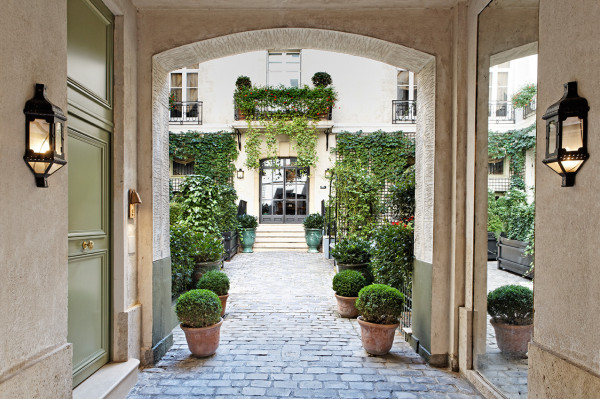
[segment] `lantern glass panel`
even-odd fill
[[[583,160],[573,160],[571,161],[563,161],[561,162],[563,167],[564,168],[566,173],[569,173],[576,172],[579,168],[583,162]]]
[[[63,166],[62,164],[58,163],[53,163],[46,174],[50,175],[54,173]]]
[[[556,153],[557,147],[557,124],[555,120],[553,120],[548,122],[547,129],[547,155],[554,154]]]
[[[62,123],[59,122],[55,124],[55,148],[56,154],[62,156],[63,154],[63,134]]]
[[[578,117],[568,117],[562,124],[562,147],[567,151],[576,151],[583,146],[583,120]]]
[[[50,150],[50,145],[49,141],[50,137],[50,124],[46,120],[42,119],[36,119],[29,122],[29,149],[38,154],[43,154]]]
[[[28,163],[36,175],[37,174],[44,174],[46,170],[48,167],[48,162],[34,161],[28,161]]]
[[[558,161],[557,162],[553,162],[545,164],[548,166],[556,172],[556,173],[560,174],[564,173],[563,172]]]

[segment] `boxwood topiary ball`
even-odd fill
[[[375,284],[365,287],[359,292],[356,307],[362,316],[363,320],[369,322],[379,324],[394,324],[398,323],[398,319],[403,310],[404,300],[404,295],[398,290],[389,286],[381,284]]]
[[[175,311],[179,320],[185,327],[198,328],[210,326],[218,323],[221,317],[221,313],[222,309],[221,302],[217,295],[211,291],[203,289],[197,289],[186,292],[179,297],[175,307]]]
[[[487,309],[494,322],[498,322],[513,325],[528,325],[533,323],[533,315],[534,311],[533,298],[533,291],[527,287],[516,285],[506,285],[498,288],[492,291],[488,294],[488,300]]]
[[[333,279],[332,286],[337,295],[345,297],[357,297],[360,290],[366,286],[367,284],[365,277],[359,272],[354,270],[345,270],[336,274]]]
[[[197,289],[204,289],[209,290],[213,292],[219,296],[226,295],[230,287],[230,282],[228,276],[224,273],[216,270],[212,270],[205,273],[199,280],[197,284]]]

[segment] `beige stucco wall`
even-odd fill
[[[574,3],[557,0],[545,0],[540,2],[538,125],[545,126],[540,117],[550,104],[558,100],[563,95],[563,84],[569,81],[577,81],[579,94],[587,99],[590,107],[588,144],[590,156],[577,175],[574,187],[567,188],[561,187],[561,178],[540,162],[544,158],[545,138],[544,129],[538,129],[538,144],[536,183],[536,238],[534,299],[535,303],[534,340],[539,355],[531,359],[530,369],[544,371],[530,373],[530,398],[559,398],[561,392],[569,392],[572,398],[587,398],[579,386],[584,379],[571,377],[570,369],[577,368],[587,374],[587,379],[598,387],[600,371],[600,353],[598,349],[598,331],[600,327],[600,315],[597,311],[597,305],[600,301],[600,281],[598,277],[598,260],[600,256],[597,229],[600,212],[598,193],[600,170],[600,137],[597,133],[600,128],[600,85],[597,72],[600,68],[600,27],[597,22],[600,17],[600,5],[595,0],[581,0]],[[543,363],[553,361],[554,368],[544,368]]]
[[[0,119],[2,128],[0,132],[0,195],[2,202],[0,212],[0,274],[3,280],[0,289],[0,397],[8,399],[18,386],[27,386],[30,393],[38,393],[42,398],[48,395],[46,388],[65,393],[64,387],[71,384],[70,347],[67,343],[67,180],[68,166],[49,178],[49,188],[37,188],[32,174],[23,160],[25,145],[25,117],[23,113],[25,102],[33,96],[35,83],[46,83],[48,99],[66,111],[67,102],[66,61],[66,0],[51,2],[36,0],[25,7],[19,2],[5,2],[0,18],[0,43],[2,51],[0,70]],[[56,385],[44,381],[49,374],[56,376]]]

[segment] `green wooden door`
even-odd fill
[[[73,385],[76,386],[109,361],[110,329],[110,272],[111,268],[110,227],[111,216],[110,195],[112,116],[112,49],[113,17],[100,2],[92,0],[68,0],[68,168],[69,180],[68,313],[68,340],[73,346]]]

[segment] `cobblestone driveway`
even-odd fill
[[[175,345],[155,367],[141,371],[138,383],[127,398],[190,398],[194,397],[233,398],[267,397],[276,398],[481,398],[467,382],[456,374],[427,366],[397,334],[392,353],[383,357],[370,357],[362,350],[357,322],[340,318],[335,311],[335,301],[331,287],[333,265],[320,254],[289,252],[265,252],[250,254],[238,254],[224,269],[231,279],[231,287],[226,316],[221,331],[221,343],[216,355],[206,359],[192,358],[187,348],[184,335],[178,326],[174,331]]]

